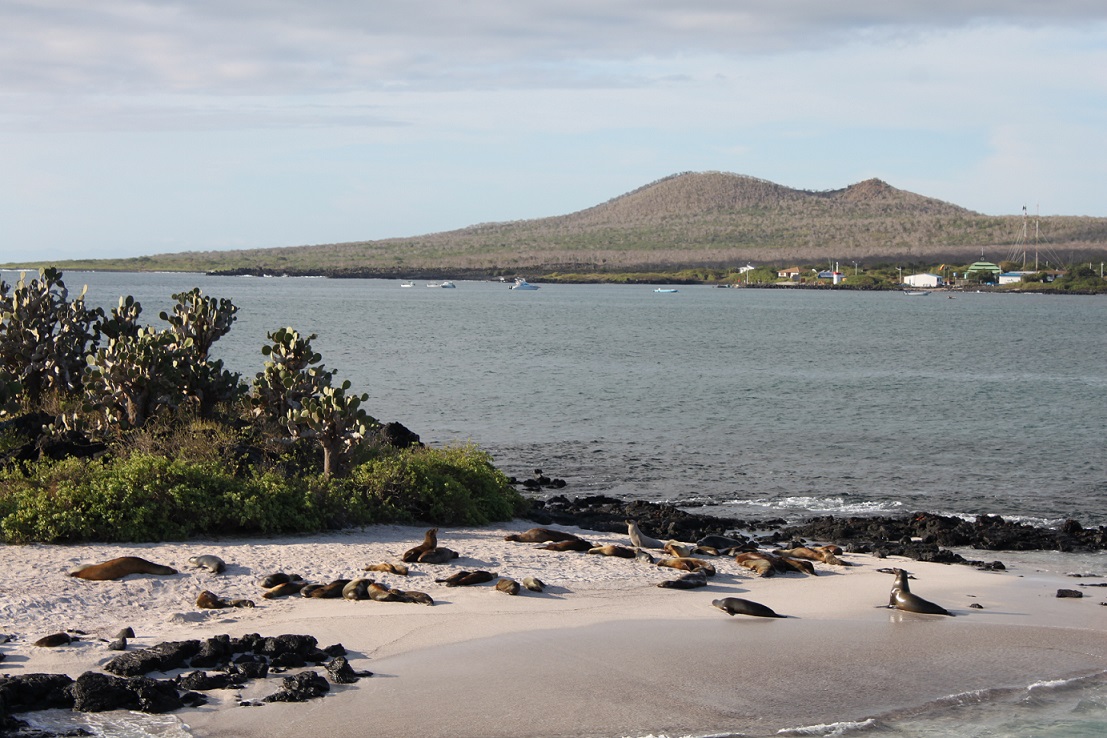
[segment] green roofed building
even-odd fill
[[[970,279],[975,274],[985,272],[990,273],[990,278],[984,281],[994,282],[998,275],[1004,272],[999,266],[993,263],[984,261],[978,261],[969,266],[964,273],[965,279]]]

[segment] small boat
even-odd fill
[[[905,290],[904,294],[908,296],[924,296],[932,294],[930,291],[921,290],[909,291]]]
[[[529,283],[525,278],[517,277],[510,289],[515,290],[538,290],[540,286]]]
[[[679,290],[675,288],[659,288],[654,289],[654,292],[659,293],[677,293]]]
[[[456,286],[453,282],[449,281],[444,281],[440,283],[428,283],[426,287],[435,288],[456,288]]]
[[[402,282],[400,286],[403,288],[411,288],[415,286],[415,283],[412,281],[404,281],[406,282]]]

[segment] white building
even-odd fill
[[[904,278],[904,284],[912,287],[923,288],[930,288],[942,286],[944,282],[943,276],[927,273],[909,275]]]

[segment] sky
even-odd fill
[[[838,189],[869,178],[988,214],[1107,215],[1107,3],[1102,0],[457,0],[0,0],[0,262],[127,257],[162,253],[303,245],[413,236],[477,224],[561,215],[596,205],[664,177],[684,171],[731,171],[803,190]]]

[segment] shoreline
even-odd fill
[[[1098,589],[1079,599],[1058,599],[1055,591],[1079,581],[1017,565],[1002,572],[848,553],[849,568],[815,564],[818,576],[791,574],[761,580],[726,556],[711,559],[719,573],[703,588],[683,592],[655,586],[681,573],[630,559],[539,550],[535,544],[505,542],[503,536],[535,525],[518,519],[503,525],[441,529],[438,541],[462,554],[454,563],[437,566],[412,564],[409,577],[384,576],[392,586],[429,592],[436,605],[301,599],[262,600],[255,579],[276,570],[300,573],[312,582],[352,576],[369,563],[395,559],[422,538],[422,526],[382,526],[310,536],[163,543],[7,546],[9,573],[0,592],[0,616],[16,640],[3,646],[3,673],[67,673],[74,677],[117,656],[101,641],[128,624],[137,632],[130,651],[164,641],[220,635],[303,633],[315,636],[321,647],[342,642],[354,668],[377,674],[305,703],[239,708],[236,701],[274,692],[280,679],[257,680],[242,690],[213,690],[208,705],[173,712],[198,737],[363,734],[443,736],[593,736],[729,733],[764,735],[780,729],[865,719],[922,708],[951,695],[1103,673],[1107,666]],[[138,555],[180,569],[174,576],[133,575],[121,581],[91,582],[64,576],[70,567],[123,555]],[[546,592],[506,596],[489,585],[450,588],[433,581],[460,568],[481,568],[518,579],[532,574],[548,584]],[[913,592],[946,606],[956,617],[930,616],[885,609],[892,578],[876,569],[897,565],[914,573]],[[791,617],[780,621],[726,615],[709,604],[724,595],[753,599]],[[225,597],[250,597],[258,604],[252,609],[198,610],[194,597],[203,588]],[[30,645],[38,636],[75,627],[90,634],[74,644],[51,650]],[[215,552],[229,564],[221,576],[187,566],[188,556]],[[600,543],[628,545],[628,536],[554,525]]]

